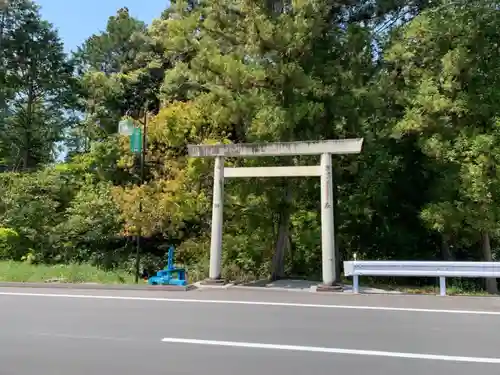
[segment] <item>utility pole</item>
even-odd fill
[[[146,101],[144,108],[144,115],[142,137],[142,146],[140,154],[140,183],[141,189],[144,184],[145,176],[145,164],[147,141],[148,112],[148,102]],[[136,238],[136,253],[135,276],[135,282],[137,285],[139,281],[140,269],[140,264],[142,228],[141,220],[139,218],[138,228],[138,232]],[[139,198],[139,217],[142,216],[143,209],[142,194]]]

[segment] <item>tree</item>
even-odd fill
[[[191,99],[199,105],[206,117],[205,136],[238,142],[269,141],[286,141],[351,136],[360,134],[363,111],[359,111],[360,103],[353,108],[353,101],[363,100],[362,88],[373,73],[370,46],[370,32],[354,24],[346,29],[342,25],[341,9],[333,8],[337,13],[332,14],[332,6],[328,1],[316,1],[308,4],[299,2],[287,7],[260,2],[220,0],[208,3],[186,12],[184,3],[178,3],[177,13],[184,16],[164,20],[167,25],[164,29],[169,35],[169,50],[173,56],[189,55],[189,62],[179,58],[173,69],[167,73],[163,89],[166,101]],[[281,190],[269,185],[266,191],[268,205],[278,212],[277,235],[273,275],[276,279],[284,276],[284,256],[290,246],[290,219],[292,202],[298,199],[298,188],[292,189],[289,181],[283,181]],[[298,163],[298,160],[275,160],[274,163]],[[358,69],[354,79],[349,70]],[[337,56],[346,56],[344,60],[338,61]],[[302,182],[298,186],[304,188],[306,183]],[[352,87],[361,88],[357,93]]]
[[[127,7],[118,10],[116,15],[109,18],[105,32],[95,34],[88,38],[73,56],[78,68],[80,79],[80,104],[85,115],[83,120],[73,131],[70,137],[72,148],[76,153],[89,150],[90,144],[94,141],[103,139],[117,132],[117,124],[124,115],[139,118],[147,101],[149,110],[157,112],[158,104],[157,93],[161,84],[166,64],[161,58],[163,53],[149,36],[145,23],[130,16]]]
[[[500,98],[499,61],[500,57],[497,46],[499,25],[494,2],[484,0],[471,2],[467,6],[445,2],[439,10],[425,12],[414,20],[396,36],[386,58],[392,69],[396,71],[402,88],[399,93],[406,107],[404,116],[394,129],[397,135],[417,134],[419,138],[420,149],[434,161],[428,168],[439,171],[440,176],[432,187],[434,198],[422,212],[422,216],[431,228],[441,233],[443,239],[444,253],[449,252],[449,241],[458,236],[465,237],[468,241],[481,243],[482,255],[471,255],[492,261],[490,238],[498,233],[500,176],[495,166],[500,160],[496,145],[500,142],[497,118],[500,114],[497,103]],[[496,282],[490,280],[487,284],[489,292],[497,292]]]
[[[109,17],[105,32],[90,36],[76,52],[75,57],[79,64],[79,70],[84,71],[94,70],[102,72],[108,75],[121,72],[130,68],[134,64],[137,55],[142,46],[140,36],[146,32],[146,25],[142,22],[130,16],[127,8],[120,8],[114,16]]]
[[[31,169],[54,159],[54,149],[56,142],[62,139],[63,131],[68,124],[64,111],[71,99],[69,89],[72,85],[72,67],[67,61],[63,50],[63,46],[56,32],[49,23],[41,19],[37,7],[30,1],[13,1],[3,11],[2,55],[3,75],[6,90],[3,95],[4,105],[3,115],[1,119],[3,152],[7,163],[11,168]]]

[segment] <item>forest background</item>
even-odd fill
[[[105,31],[92,35],[75,51],[68,55],[55,27],[43,19],[36,2],[25,0],[1,0],[0,13],[0,279],[26,281],[62,275],[74,281],[129,282],[137,259],[135,239],[141,231],[140,269],[154,270],[164,264],[167,247],[176,246],[176,262],[186,265],[192,282],[208,276],[208,266],[213,160],[188,159],[186,144],[260,142],[365,138],[361,155],[334,157],[335,222],[339,262],[352,259],[437,260],[496,260],[499,252],[500,215],[500,22],[498,1],[483,0],[444,1],[428,0],[175,0],[149,25],[131,16],[125,7],[110,17]],[[230,280],[295,277],[321,279],[319,179],[274,179],[228,180],[225,190],[223,276]],[[118,122],[128,118],[141,127],[147,117],[148,128],[145,182],[141,184],[137,158],[130,150],[128,138],[118,135]],[[304,165],[319,162],[313,157],[228,161],[238,165]],[[497,292],[497,281],[453,280],[456,288]],[[396,282],[433,285],[434,280],[400,280]]]

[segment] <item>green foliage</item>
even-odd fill
[[[19,235],[14,229],[0,227],[0,259],[5,259],[11,257],[19,248]]]
[[[95,34],[88,38],[85,42],[78,50],[75,56],[82,70],[91,70],[98,71],[108,74],[117,73],[124,69],[130,68],[135,62],[137,52],[141,47],[141,41],[139,34],[146,32],[146,27],[144,23],[131,17],[127,8],[122,8],[118,10],[116,15],[109,17],[108,23],[105,31],[99,34]]]
[[[2,181],[8,183],[8,187],[5,191],[3,197],[3,208],[0,214],[0,225],[14,229],[21,237],[22,245],[26,248],[32,248],[43,257],[49,242],[49,234],[54,226],[60,219],[62,209],[67,203],[65,193],[67,187],[62,179],[59,179],[57,175],[48,171],[42,171],[36,174],[14,175],[2,175]]]
[[[54,168],[48,168],[32,174],[0,174],[0,179],[5,185],[0,213],[0,225],[19,234],[15,246],[4,247],[3,258],[19,260],[23,257],[36,262],[49,262],[92,261],[101,265],[114,264],[107,253],[110,242],[115,241],[120,230],[119,211],[111,195],[111,185],[107,182],[101,182],[89,171],[82,171],[81,166],[61,165]]]
[[[66,262],[77,261],[82,262],[89,261],[95,264],[100,264],[108,266],[114,266],[112,256],[106,247],[116,238],[120,230],[119,210],[112,197],[110,185],[106,183],[98,183],[94,185],[90,184],[85,185],[78,191],[65,212],[65,219],[55,227],[52,242],[60,261]]]

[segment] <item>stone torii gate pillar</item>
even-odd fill
[[[344,139],[340,140],[331,140],[307,142],[283,142],[279,143],[210,145],[188,145],[188,152],[190,157],[215,157],[214,176],[210,260],[209,278],[204,283],[211,284],[223,284],[225,280],[221,278],[224,182],[224,178],[259,177],[299,177],[316,176],[321,178],[321,196],[322,270],[322,284],[318,286],[318,290],[337,290],[341,288],[335,285],[336,274],[335,263],[335,248],[332,176],[332,154],[356,154],[361,152],[363,139]],[[319,166],[258,167],[224,168],[224,157],[231,157],[292,156],[299,155],[321,155],[321,162]]]

